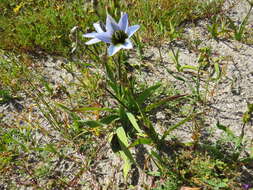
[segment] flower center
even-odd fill
[[[112,39],[111,40],[113,45],[122,44],[124,44],[126,39],[128,38],[128,36],[125,32],[121,30],[118,30],[114,32],[112,36]]]

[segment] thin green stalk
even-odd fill
[[[161,64],[163,61],[163,59],[161,51],[161,45],[160,43],[158,49],[160,60]]]
[[[121,66],[121,60],[122,54],[121,51],[118,57],[118,63],[117,61],[118,69],[118,80],[120,81],[120,85],[122,81],[123,83],[122,79]]]
[[[125,108],[130,112],[131,112],[127,106],[116,96],[108,89],[106,88],[104,89],[114,98]]]
[[[253,4],[250,4],[250,8],[246,16],[243,20],[243,21],[239,27],[239,31],[237,33],[237,30],[235,35],[237,36],[235,36],[237,40],[241,41],[242,39],[243,32],[245,28],[246,24],[246,23],[248,20],[253,7]]]

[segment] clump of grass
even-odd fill
[[[169,1],[165,0],[149,1],[141,0],[139,1],[129,0],[124,4],[120,5],[114,4],[108,7],[109,12],[115,15],[115,11],[119,17],[119,10],[123,10],[128,11],[130,15],[134,22],[142,24],[142,39],[146,42],[152,42],[158,45],[162,41],[167,41],[171,39],[171,34],[175,32],[170,30],[176,29],[180,31],[180,25],[185,22],[190,21],[190,22],[217,14],[221,11],[221,7],[224,1],[220,0],[209,2],[205,1],[191,0],[175,0]],[[114,7],[118,5],[117,9]],[[111,1],[107,1],[108,4]]]
[[[210,25],[206,26],[211,35],[211,37],[217,40],[222,39],[234,39],[241,42],[248,44],[252,44],[252,30],[248,23],[249,17],[252,11],[253,5],[248,0],[249,5],[250,5],[249,9],[246,13],[245,17],[242,18],[241,22],[237,23],[239,22],[233,20],[228,16],[226,14],[214,15],[211,17],[211,21]]]
[[[228,164],[218,159],[211,158],[213,157],[205,153],[198,152],[197,150],[193,151],[185,150],[181,150],[183,151],[178,152],[176,156],[176,162],[172,161],[171,163],[171,168],[169,167],[170,172],[168,172],[164,180],[163,184],[161,184],[153,190],[174,190],[179,189],[184,186],[186,187],[190,187],[198,189],[204,188],[209,190],[216,189],[224,189],[228,190],[231,189],[240,188],[240,184],[237,183],[236,178],[239,174],[239,170],[236,165]]]
[[[70,29],[77,25],[84,31],[90,30],[90,26],[94,21],[105,17],[106,11],[103,7],[107,7],[107,11],[114,16],[119,17],[121,11],[128,11],[134,22],[142,23],[142,38],[145,42],[150,41],[156,42],[162,40],[167,40],[171,31],[171,24],[176,28],[185,21],[189,20],[191,21],[212,15],[219,12],[222,1],[212,1],[211,3],[187,0],[188,1],[178,0],[169,1],[165,0],[153,1],[146,1],[142,0],[138,1],[128,0],[123,3],[119,3],[111,0],[99,1],[95,8],[90,4],[76,0],[70,2],[66,1],[43,1],[39,0],[25,1],[18,1],[10,0],[10,1],[0,1],[2,15],[0,18],[0,34],[5,37],[0,39],[0,48],[8,50],[14,49],[20,51],[30,52],[41,51],[47,52],[53,54],[67,55],[70,51],[71,42],[68,36]]]
[[[28,73],[28,66],[22,63],[20,63],[19,59],[13,54],[12,53],[8,54],[7,52],[1,51],[0,54],[0,72],[2,73],[0,77],[1,84],[0,85],[0,91],[1,89],[3,90],[4,89],[12,93],[13,94],[17,94],[22,88],[22,86],[27,84],[26,77],[26,73]]]
[[[1,49],[13,49],[33,52],[36,51],[43,51],[54,54],[67,55],[70,45],[70,39],[68,38],[68,34],[71,28],[76,25],[80,25],[84,29],[96,18],[96,14],[85,11],[86,4],[82,3],[77,0],[71,2],[63,1],[48,1],[50,0],[42,1],[14,1],[2,1],[1,6],[4,13],[1,17],[0,21],[1,25],[1,36],[5,36],[1,40]]]

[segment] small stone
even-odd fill
[[[161,112],[157,112],[156,117],[158,119],[165,119],[165,114]]]

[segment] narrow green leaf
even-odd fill
[[[50,84],[45,81],[42,81],[42,83],[43,83],[45,88],[50,94],[51,95],[52,95],[54,90],[53,89],[50,85]]]
[[[93,107],[83,107],[81,108],[77,108],[72,111],[81,111],[79,112],[85,111],[83,112],[88,111],[115,111],[113,109],[107,108]]]
[[[187,96],[187,94],[183,94],[185,95],[177,95],[164,98],[161,100],[150,104],[145,108],[145,112],[149,112],[154,109],[155,109],[160,106],[165,104],[167,102],[175,100],[182,97]]]
[[[136,140],[131,144],[130,144],[129,148],[133,147],[137,145],[144,144],[151,144],[152,143],[152,139],[148,138],[140,138]]]
[[[105,125],[106,124],[97,121],[91,120],[90,120],[82,121],[84,120],[80,120],[76,122],[80,125],[81,124],[86,125],[92,128],[98,127],[101,126],[101,127]]]
[[[48,151],[49,152],[57,154],[58,153],[54,145],[55,144],[48,144],[46,145],[44,150]]]
[[[169,74],[171,74],[171,77],[172,75],[175,79],[180,80],[184,82],[185,82],[185,79],[182,77],[178,75],[180,74],[177,74],[173,71],[169,69],[166,69]]]
[[[219,65],[220,64],[216,63],[214,65],[216,76],[215,80],[218,80],[220,78],[221,74],[220,70]]]
[[[184,65],[180,67],[180,71],[184,71],[186,69],[197,71],[198,71],[198,67],[193,66],[189,65]]]
[[[116,96],[119,94],[120,89],[117,83],[112,81],[108,81],[108,87],[109,85],[115,94],[113,95]]]
[[[156,89],[158,89],[161,85],[162,84],[157,84],[155,85],[154,85],[146,89],[138,96],[136,100],[140,105],[144,103],[144,101],[154,93]]]
[[[133,126],[136,130],[137,132],[142,133],[142,130],[140,129],[138,124],[133,114],[129,112],[126,113],[126,114],[129,120]]]
[[[146,173],[149,175],[159,177],[161,176],[161,172],[154,171],[150,171]]]
[[[176,124],[171,127],[166,131],[165,130],[163,137],[162,135],[162,140],[164,140],[167,136],[168,135],[174,130],[190,120],[192,117],[192,115],[189,116]]]
[[[119,115],[113,115],[115,114],[111,115],[105,117],[100,120],[100,122],[108,125],[109,124],[113,122],[114,121],[119,119]]]
[[[232,131],[227,127],[219,123],[219,120],[216,125],[217,127],[218,128],[223,131],[229,136],[233,138],[237,138],[236,137]]]
[[[115,81],[114,75],[111,69],[109,64],[105,61],[105,65],[108,78],[112,81]]]
[[[156,158],[154,159],[153,159],[155,163],[160,170],[161,172],[163,169],[163,163],[162,159],[159,155],[159,154],[153,151],[151,151],[151,154],[153,158]]]
[[[54,104],[66,111],[70,112],[72,110],[70,109],[64,105],[60,103],[56,103]]]
[[[126,99],[128,103],[130,110],[138,110],[139,106],[138,107],[138,102],[136,100],[132,95],[130,92],[126,92]]]

